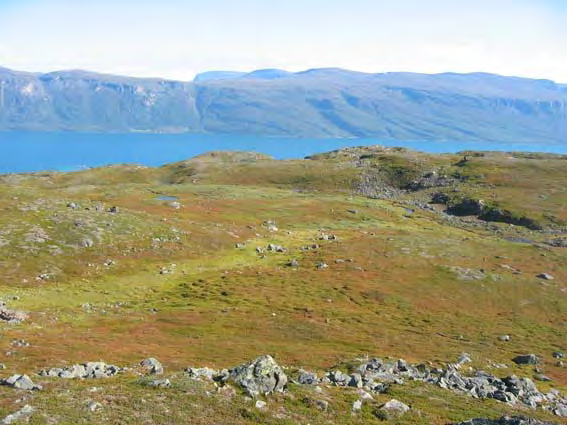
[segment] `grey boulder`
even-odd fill
[[[40,390],[43,388],[39,385],[34,384],[30,377],[27,375],[20,375],[16,374],[2,381],[1,380],[2,385],[10,386],[17,389],[28,390]]]
[[[250,396],[255,397],[259,395],[267,395],[276,392],[283,392],[286,387],[288,380],[287,376],[281,367],[275,361],[270,355],[263,355],[250,362],[228,370],[225,375],[221,377],[221,381],[230,381],[242,387]]]

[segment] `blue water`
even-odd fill
[[[180,199],[176,196],[164,195],[163,195],[156,196],[156,199],[162,201],[177,201]]]
[[[278,159],[293,159],[350,146],[364,146],[380,144],[386,146],[402,146],[433,153],[454,152],[465,150],[535,151],[567,154],[567,144],[518,144],[487,142],[472,142],[398,141],[375,139],[292,139],[245,136],[132,134],[39,133],[23,132],[0,132],[0,173],[28,172],[49,170],[70,171],[91,167],[121,163],[133,163],[151,166],[157,166],[190,158],[212,150],[240,150],[253,151],[268,154]]]

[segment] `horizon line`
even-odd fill
[[[206,73],[223,72],[242,74],[242,77],[256,72],[267,71],[282,71],[290,74],[290,76],[316,71],[332,70],[349,72],[355,74],[364,74],[371,76],[393,74],[409,74],[435,76],[448,75],[459,75],[463,76],[472,75],[479,75],[496,76],[506,78],[513,78],[537,81],[547,81],[559,85],[563,85],[567,84],[550,78],[521,76],[517,75],[509,75],[486,71],[482,71],[458,72],[454,71],[432,72],[402,71],[391,71],[373,72],[356,70],[347,68],[327,66],[323,67],[310,68],[299,71],[290,71],[283,68],[260,68],[244,71],[229,69],[211,69],[195,73],[194,78],[187,80],[158,76],[145,76],[133,75],[125,73],[117,73],[78,68],[67,68],[44,71],[33,71],[11,68],[0,65],[0,71],[7,71],[24,74],[35,75],[46,75],[58,73],[71,72],[96,74],[102,76],[131,78],[141,80],[160,80],[174,82],[189,83],[194,82],[198,76]]]

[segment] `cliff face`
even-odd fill
[[[321,69],[292,74],[276,70],[255,71],[249,74],[218,72],[208,73],[190,83],[153,79],[140,79],[75,71],[34,74],[1,69],[0,130],[10,130],[127,132],[132,131],[165,132],[196,132],[247,134],[301,137],[376,137],[394,139],[485,140],[555,143],[567,140],[567,87],[545,80],[534,80],[483,74],[448,74],[430,75],[403,73],[367,74],[335,69]]]

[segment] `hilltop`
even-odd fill
[[[1,68],[0,72],[1,92],[0,130],[110,132],[200,133],[321,138],[351,138],[370,137],[398,140],[430,140],[565,143],[567,132],[567,87],[550,81],[508,77],[484,73],[462,74],[448,73],[432,75],[409,73],[370,74],[332,68],[311,70],[295,73],[274,69],[243,73],[227,71],[213,71],[199,75],[191,82],[133,78],[100,74],[77,70],[39,74],[19,72]]]
[[[436,155],[406,149],[375,146],[343,149],[300,160],[278,160],[253,152],[214,152],[160,167],[118,165],[73,172],[48,172],[0,175],[0,299],[1,358],[0,419],[14,412],[36,424],[66,423],[325,424],[455,424],[524,425],[559,424],[567,414],[566,322],[567,300],[567,155],[507,152],[470,152]],[[464,422],[487,417],[491,422]]]

